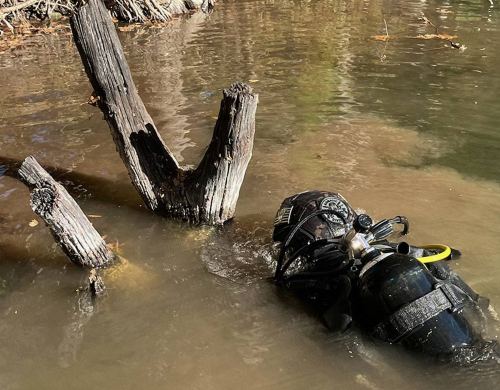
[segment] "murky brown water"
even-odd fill
[[[130,183],[99,111],[85,104],[91,89],[69,36],[45,37],[23,49],[0,56],[0,158],[21,159],[32,153],[44,164],[72,171],[57,177],[71,189],[86,212],[97,216],[92,221],[109,242],[118,241],[127,263],[105,275],[110,294],[91,312],[81,311],[75,291],[82,281],[82,271],[68,263],[43,224],[31,228],[27,189],[9,177],[0,178],[0,389],[138,389],[258,389],[321,389],[332,388],[387,389],[497,388],[500,382],[498,364],[458,368],[434,364],[393,347],[373,342],[354,330],[340,336],[329,334],[316,319],[266,281],[273,267],[270,240],[272,220],[282,198],[297,191],[315,188],[341,191],[352,204],[379,218],[403,213],[411,219],[413,243],[444,242],[460,248],[465,255],[454,266],[477,291],[491,299],[493,308],[500,309],[500,144],[498,98],[500,83],[500,12],[495,1],[228,1],[219,4],[214,14],[175,21],[165,28],[120,33],[139,91],[168,144],[184,164],[196,164],[209,141],[223,88],[236,80],[249,81],[260,94],[254,155],[241,193],[236,220],[219,235],[209,228],[188,228],[147,213]],[[384,17],[390,33],[403,37],[434,31],[417,20],[421,12],[467,48],[464,52],[450,48],[445,42],[409,39],[375,42],[368,37],[385,33]],[[491,322],[489,332],[494,339],[500,334],[500,323]]]

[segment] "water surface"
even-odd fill
[[[260,95],[254,154],[241,193],[235,221],[220,232],[207,228],[193,228],[150,215],[131,185],[99,110],[84,104],[92,91],[69,35],[47,36],[0,56],[0,159],[21,160],[31,153],[44,165],[68,171],[57,176],[72,192],[100,232],[117,245],[126,263],[104,275],[110,293],[90,312],[84,310],[75,291],[85,274],[67,261],[42,223],[30,228],[32,218],[27,189],[10,177],[0,177],[0,389],[86,389],[97,386],[108,389],[234,389],[323,389],[327,388],[386,389],[496,388],[500,380],[499,365],[484,364],[461,368],[435,364],[394,347],[374,342],[355,329],[339,336],[330,334],[312,314],[265,279],[272,273],[273,256],[270,238],[274,214],[284,196],[314,188],[340,191],[352,204],[378,218],[404,214],[412,221],[411,243],[445,242],[461,249],[464,255],[453,267],[479,292],[490,298],[493,307],[500,311],[500,242],[500,112],[497,108],[500,79],[500,12],[495,1],[297,1],[229,0],[219,3],[211,17],[197,14],[188,19],[176,19],[166,27],[119,33],[137,86],[165,141],[184,165],[197,165],[210,139],[223,88],[238,80],[249,82]],[[415,39],[416,35],[435,32],[418,18],[424,13],[443,32],[454,36],[467,50],[454,49],[445,41]],[[500,334],[499,322],[492,321],[487,332],[492,339]],[[394,38],[385,43],[369,38],[387,32]]]

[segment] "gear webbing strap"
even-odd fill
[[[386,320],[377,325],[374,331],[374,335],[379,338],[392,342],[396,342],[416,328],[445,310],[456,311],[463,307],[467,295],[457,287],[450,283],[436,284],[434,290],[412,302],[404,306],[393,314]]]

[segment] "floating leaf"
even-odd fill
[[[412,38],[418,39],[431,40],[431,39],[450,40],[458,38],[459,37],[455,35],[443,34],[425,34],[421,35],[418,35],[415,37]]]
[[[39,224],[37,220],[34,219],[30,221],[29,224],[30,227],[35,227]]]
[[[377,35],[371,36],[372,39],[378,41],[388,41],[388,40],[405,38],[410,39],[414,39],[431,40],[433,39],[450,41],[459,37],[455,35],[443,34],[419,34],[421,35],[413,36],[401,36],[401,37],[386,35]]]
[[[373,39],[377,41],[387,41],[391,38],[390,37],[389,35],[375,35],[371,37]]]

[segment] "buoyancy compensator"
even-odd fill
[[[403,228],[399,233],[407,235],[409,228],[408,220],[403,215],[374,223],[367,214],[357,214],[342,196],[336,193],[324,191],[309,191],[286,198],[277,213],[274,228],[273,239],[281,244],[275,275],[276,283],[294,291],[317,307],[329,327],[336,330],[344,330],[354,321],[380,339],[392,343],[397,343],[435,355],[452,355],[465,348],[471,348],[483,342],[479,332],[475,330],[472,319],[477,312],[481,299],[457,274],[450,270],[443,260],[459,255],[458,251],[445,246],[416,247],[403,243],[392,243],[386,240],[395,230],[395,225],[401,224]]]

